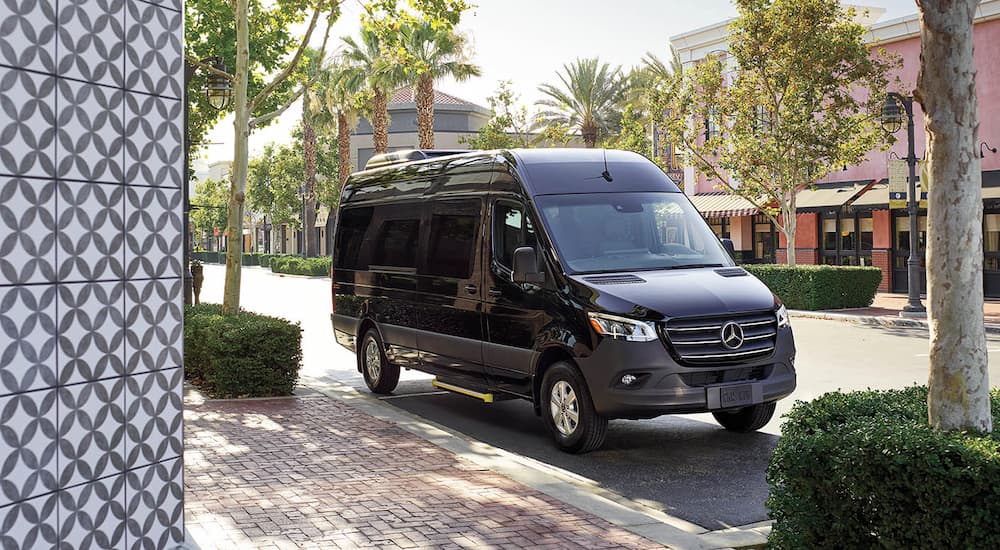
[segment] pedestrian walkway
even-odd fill
[[[338,400],[319,395],[290,398],[235,401],[205,401],[185,399],[185,490],[186,526],[196,543],[205,549],[362,548],[663,548],[604,520],[477,465],[400,428]]]
[[[927,327],[926,319],[901,318],[900,313],[908,302],[908,296],[903,294],[877,293],[870,307],[819,311],[794,311],[792,316],[803,317],[820,318],[859,322],[889,326],[906,326]],[[987,299],[984,303],[984,323],[988,332],[1000,332],[1000,299]],[[927,308],[926,295],[921,295],[921,303]]]

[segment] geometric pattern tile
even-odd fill
[[[180,189],[172,188],[147,188],[130,186],[127,190],[126,221],[125,229],[127,248],[125,257],[127,265],[126,278],[161,278],[180,277],[181,273],[180,255],[183,244],[181,210],[182,193]]]
[[[55,185],[53,181],[16,178],[0,177],[0,285],[54,282],[55,250]]]
[[[89,483],[60,492],[59,512],[60,520],[60,550],[107,549],[125,549],[125,475],[118,475]]]
[[[132,469],[182,455],[182,410],[181,391],[183,371],[179,368],[145,374],[126,377],[127,387],[125,398],[126,406],[126,467]]]
[[[63,284],[59,289],[59,341],[58,358],[59,380],[61,384],[71,384],[124,375],[124,283],[118,282]]]
[[[53,0],[0,0],[0,5],[4,6],[0,16],[0,63],[50,73],[55,71],[54,55],[55,43],[55,16]]]
[[[183,13],[135,0],[126,0],[126,89],[133,90],[167,97],[182,98],[182,74],[183,62],[180,30],[182,29]]]
[[[125,383],[123,377],[97,382],[70,386],[60,389],[59,426],[59,487],[64,488],[124,471],[124,435],[125,431],[124,394]]]
[[[55,372],[56,354],[56,285],[38,285],[17,287],[0,287],[0,395],[43,388],[54,387],[57,383]]]
[[[125,313],[126,341],[126,373],[134,374],[177,367],[182,364],[182,316],[180,302],[182,283],[181,278],[170,280],[132,281],[126,282]]]
[[[58,514],[58,493],[53,493],[36,498],[18,502],[6,508],[0,509],[0,540],[3,550],[45,550],[57,548],[58,536],[56,526]]]
[[[123,68],[124,32],[123,26],[124,0],[59,0],[59,20],[58,75],[121,88],[124,84]]]
[[[120,185],[73,182],[59,182],[59,227],[58,275],[59,281],[91,281],[123,278],[125,229],[123,220],[124,204],[124,188]]]
[[[121,90],[66,80],[59,80],[58,155],[58,176],[62,178],[119,183],[123,182],[123,106],[124,94]]]
[[[56,490],[55,470],[57,461],[56,454],[57,441],[56,418],[57,414],[56,391],[49,389],[0,397],[0,506],[23,500]]]
[[[130,550],[156,550],[171,547],[183,541],[183,502],[182,463],[181,459],[174,459],[129,472],[127,485],[128,501],[127,511],[128,541]]]
[[[181,126],[183,105],[179,100],[166,99],[130,92],[126,92],[126,153],[125,162],[126,170],[125,181],[159,187],[181,187],[181,169],[183,161],[182,132]]]
[[[54,108],[56,79],[0,66],[0,174],[52,177],[55,172],[55,133],[56,117]]]

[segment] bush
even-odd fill
[[[242,253],[242,266],[255,266],[259,265],[259,261],[257,253]]]
[[[273,272],[298,275],[317,276],[329,276],[331,267],[331,257],[302,258],[297,256],[282,256],[271,259],[270,266]]]
[[[207,395],[214,398],[249,397],[264,397],[290,395],[296,385],[302,358],[300,325],[283,319],[242,311],[236,315],[223,316],[219,304],[204,304],[185,307],[184,347],[185,377]]]
[[[913,387],[902,390],[829,393],[810,403],[798,403],[788,415],[766,475],[772,491],[767,504],[775,521],[769,543],[777,548],[1000,548],[1000,532],[995,523],[1000,514],[1000,435],[942,434],[927,426],[927,387]],[[992,398],[993,419],[1000,418],[1000,391],[994,390]]]
[[[872,303],[881,280],[881,271],[874,267],[811,265],[792,266],[768,264],[742,265],[745,269],[757,277],[774,292],[789,309],[810,310],[819,310],[866,307]]]

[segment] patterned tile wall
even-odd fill
[[[181,355],[182,139],[182,13],[180,0],[0,0],[0,529],[0,549],[90,548],[159,549],[179,545],[183,539]]]

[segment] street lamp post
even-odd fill
[[[189,119],[190,111],[188,94],[191,80],[198,66],[186,61],[184,76],[184,105],[183,118],[184,132],[183,136],[184,154],[184,169],[182,179],[183,217],[183,263],[182,270],[184,303],[189,305],[193,303],[193,275],[190,269],[190,259],[193,246],[193,237],[190,226],[190,213],[191,209],[189,185],[190,177],[190,138]],[[213,73],[209,77],[209,81],[205,91],[208,102],[212,108],[220,111],[228,108],[232,99],[232,87],[229,80]],[[200,61],[201,64],[209,63],[216,69],[224,73],[226,68],[221,57],[210,57]]]
[[[305,236],[306,228],[305,226],[306,222],[306,194],[308,190],[307,185],[301,185],[298,189],[301,199],[301,228],[299,242],[299,246],[302,258],[306,258],[307,252],[305,246],[306,234]]]
[[[889,92],[882,108],[881,120],[883,128],[890,133],[894,133],[901,129],[904,111],[907,124],[908,154],[906,160],[908,167],[908,195],[907,210],[909,218],[909,256],[907,261],[908,287],[908,302],[899,315],[909,317],[922,317],[926,315],[926,311],[920,300],[920,261],[917,255],[918,242],[918,213],[919,199],[916,195],[916,174],[917,158],[915,154],[913,108],[913,96],[907,97],[895,92]],[[903,112],[899,109],[903,106]]]

